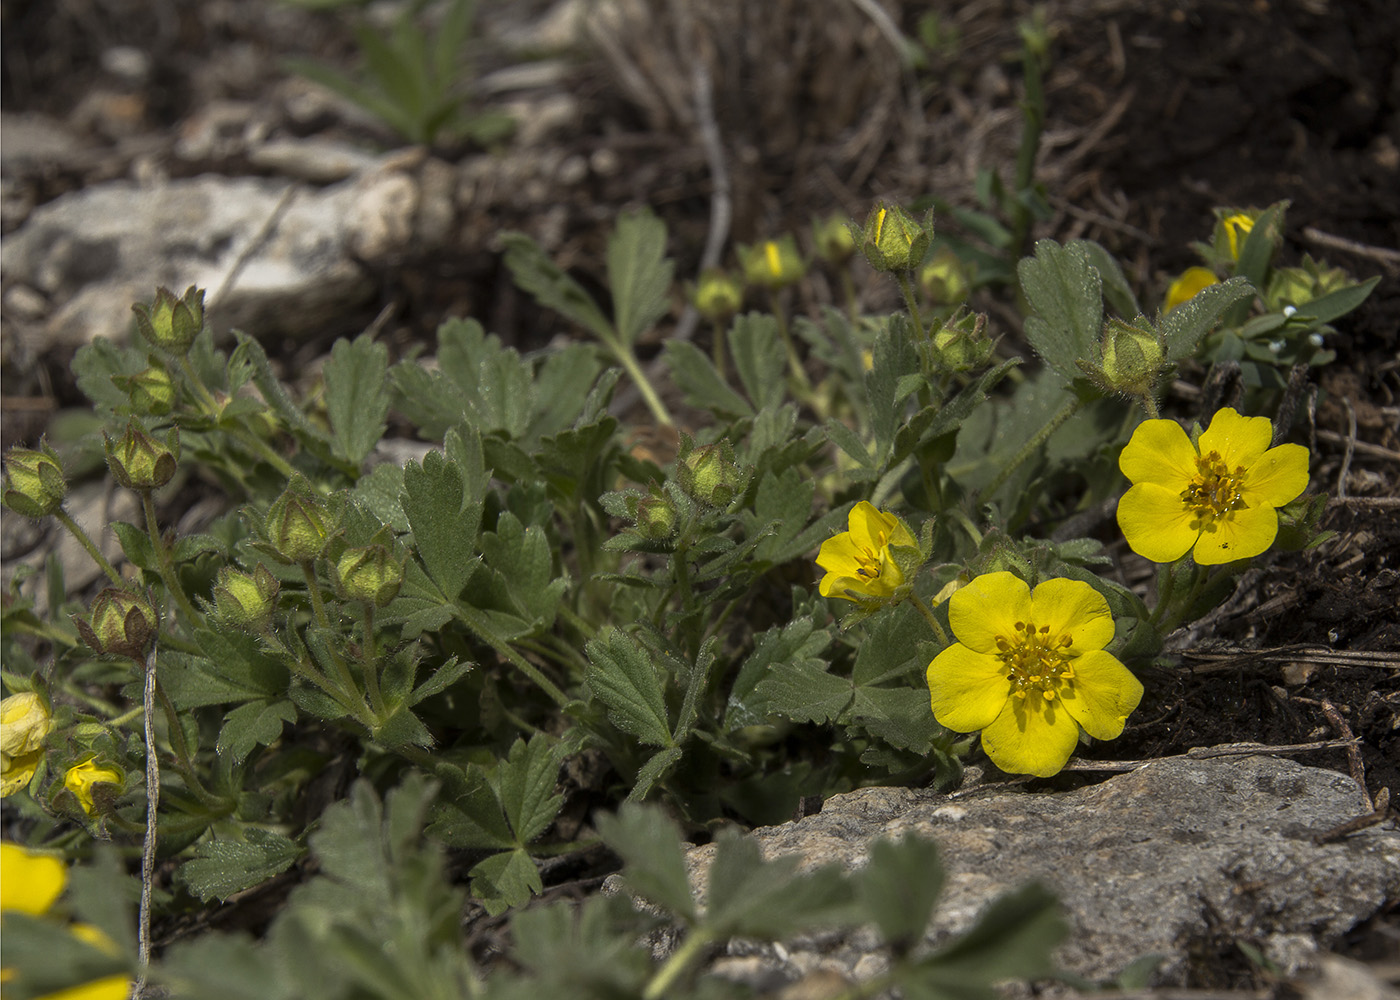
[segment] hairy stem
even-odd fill
[[[103,554],[84,529],[79,526],[67,512],[61,508],[54,512],[55,517],[84,548],[113,584],[128,590],[130,586],[121,576],[112,564]]]
[[[1084,401],[1076,397],[1067,402],[1017,453],[1001,470],[993,481],[981,491],[980,496],[990,497],[1007,481],[1014,471],[1038,450],[1058,428],[1083,407]]]
[[[161,577],[168,591],[190,625],[197,625],[203,622],[203,617],[195,607],[181,585],[175,572],[171,550],[159,528],[151,489],[147,488],[139,491],[144,509],[148,534],[157,558]]]

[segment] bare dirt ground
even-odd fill
[[[1265,558],[1222,612],[1178,643],[1182,667],[1152,679],[1136,724],[1098,756],[1138,760],[1231,741],[1298,744],[1355,736],[1356,754],[1333,748],[1299,754],[1301,762],[1354,773],[1374,797],[1387,787],[1400,796],[1400,161],[1400,7],[1389,0],[1130,3],[1119,0],[1065,0],[1047,5],[1053,34],[1046,131],[1038,171],[1056,213],[1034,235],[1099,240],[1122,259],[1144,302],[1156,301],[1169,275],[1194,262],[1187,244],[1208,234],[1213,205],[1263,206],[1289,199],[1286,257],[1321,256],[1359,276],[1384,276],[1368,302],[1338,323],[1336,362],[1312,373],[1313,490],[1333,497],[1323,525],[1337,534],[1314,550]],[[849,0],[756,4],[719,0],[699,6],[704,30],[696,35],[683,5],[658,3],[620,21],[604,46],[574,52],[564,85],[581,101],[576,122],[551,140],[593,162],[610,158],[617,168],[557,194],[555,255],[587,276],[614,215],[627,205],[650,204],[668,221],[681,276],[694,276],[710,231],[716,180],[693,99],[696,62],[709,72],[715,134],[731,184],[732,241],[745,242],[803,228],[834,211],[861,218],[875,197],[909,200],[930,193],[968,205],[979,166],[1009,167],[1020,132],[1017,22],[1030,6],[1008,1],[885,3],[908,34],[925,11],[936,10],[958,40],[918,76],[901,71],[878,24]],[[280,58],[292,52],[348,61],[349,37],[331,21],[275,4],[234,0],[3,0],[3,110],[45,113],[88,135],[93,153],[14,182],[30,205],[136,170],[248,172],[246,162],[188,163],[169,154],[184,122],[215,100],[286,102]],[[406,260],[382,275],[382,294],[363,314],[279,348],[290,371],[391,306],[386,336],[397,353],[427,342],[443,316],[473,314],[509,343],[535,347],[558,331],[512,287],[496,253],[495,232],[541,225],[498,201],[464,221],[453,253]],[[62,356],[31,370],[3,372],[5,399],[48,400],[45,406],[5,407],[4,443],[35,440],[49,411],[80,402]],[[363,122],[282,116],[284,133],[388,142]],[[552,9],[544,0],[523,0],[482,9],[488,30],[527,23]],[[1007,337],[1019,333],[1006,297],[979,301]],[[861,289],[873,308],[889,293],[872,277]],[[1189,389],[1167,399],[1172,413],[1191,413]],[[814,279],[804,301],[819,304],[833,292]],[[141,73],[123,70],[131,51],[141,55]],[[486,51],[480,69],[501,69]]]

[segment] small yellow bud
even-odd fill
[[[860,248],[873,268],[886,272],[905,272],[918,268],[927,252],[934,233],[932,210],[927,213],[921,224],[898,206],[891,207],[880,204],[873,209],[865,224]]]
[[[1226,240],[1231,258],[1238,261],[1245,239],[1253,229],[1255,220],[1252,216],[1240,212],[1229,216],[1222,220],[1221,224],[1224,236]]]
[[[58,455],[41,441],[40,451],[13,448],[6,455],[4,462],[6,476],[3,494],[3,504],[17,513],[37,520],[59,510],[66,495],[67,486]]]
[[[252,575],[226,566],[220,569],[213,591],[215,618],[223,625],[260,632],[271,619],[280,585],[264,565],[259,565]]]
[[[700,276],[694,297],[695,306],[702,316],[713,322],[722,323],[737,313],[742,304],[743,296],[743,289],[739,282],[722,269],[707,269]]]
[[[739,251],[746,281],[749,285],[777,290],[796,283],[804,277],[806,268],[795,242],[790,235],[777,240],[770,240],[752,247],[741,247]]]
[[[203,290],[190,286],[181,298],[176,298],[173,292],[163,287],[157,289],[155,300],[148,306],[140,304],[132,305],[139,331],[152,346],[175,355],[185,355],[204,326]]]
[[[645,538],[658,541],[668,539],[675,533],[677,522],[677,513],[674,501],[662,492],[653,492],[652,494],[639,500],[636,505],[635,518],[638,532]]]
[[[1101,346],[1102,352],[1100,368],[1103,378],[1101,385],[1105,390],[1131,396],[1143,396],[1153,391],[1161,374],[1166,350],[1155,332],[1112,318],[1105,325]]]
[[[748,478],[735,462],[732,449],[727,442],[696,447],[685,455],[677,467],[677,477],[682,488],[698,501],[713,507],[727,507],[746,486]]]
[[[114,443],[104,432],[104,446],[109,467],[120,486],[136,490],[144,490],[158,488],[168,483],[176,471],[178,454],[178,429],[172,427],[165,444],[152,438],[133,422],[129,422],[126,431]]]
[[[157,632],[157,617],[154,609],[145,596],[124,589],[112,587],[102,590],[94,599],[87,618],[74,616],[73,622],[84,642],[98,654],[125,656],[139,661],[143,660],[154,642]]]
[[[120,792],[125,776],[122,771],[111,765],[99,765],[95,759],[89,759],[70,768],[64,776],[64,787],[72,793],[88,816],[93,816],[106,809]],[[97,785],[112,785],[116,788],[96,790]]]
[[[264,524],[264,535],[268,543],[266,551],[284,563],[301,563],[313,561],[322,553],[328,537],[328,514],[322,501],[314,493],[304,479],[296,477],[285,492],[269,507]]]

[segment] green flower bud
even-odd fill
[[[154,642],[157,632],[157,619],[155,610],[145,596],[124,589],[112,587],[102,590],[94,599],[87,619],[75,616],[73,621],[83,641],[98,654],[124,656],[140,661],[144,659]]]
[[[687,454],[681,456],[683,460],[676,467],[678,481],[687,494],[704,504],[719,508],[727,507],[747,486],[747,477],[742,469],[735,463],[733,451],[728,442],[698,446]]]
[[[222,625],[261,632],[267,625],[274,611],[280,584],[262,564],[251,575],[229,567],[220,568],[213,591],[213,615]]]
[[[1105,392],[1140,397],[1153,393],[1162,372],[1165,360],[1165,349],[1159,335],[1152,329],[1139,327],[1112,317],[1105,325],[1101,346],[1102,354],[1099,367],[1078,361],[1079,367]]]
[[[280,561],[287,563],[303,563],[312,561],[320,555],[325,546],[328,535],[328,513],[322,500],[316,496],[304,479],[296,477],[288,488],[269,508],[264,524],[264,535],[268,543],[267,551]]]
[[[806,267],[792,237],[786,236],[776,241],[770,240],[752,247],[740,247],[739,252],[747,285],[777,290],[796,283],[805,275]]]
[[[824,220],[813,223],[814,238],[818,255],[824,260],[833,265],[843,264],[854,255],[856,248],[855,240],[848,224],[843,216],[833,215]]]
[[[150,367],[139,373],[129,376],[112,376],[113,382],[128,394],[133,409],[138,413],[162,417],[172,411],[176,398],[176,385],[167,371],[157,367]]]
[[[120,485],[135,490],[144,490],[158,488],[168,483],[176,471],[179,449],[177,428],[172,428],[164,444],[150,437],[133,422],[129,422],[125,433],[114,442],[104,433],[104,447],[109,467]]]
[[[645,538],[658,541],[668,539],[675,533],[677,522],[677,513],[674,501],[663,493],[654,491],[651,495],[640,499],[636,504],[635,519],[638,532]]]
[[[182,297],[177,299],[173,292],[163,287],[158,288],[152,305],[136,304],[132,306],[141,335],[153,346],[176,355],[185,355],[204,326],[204,291],[191,285]]]
[[[333,581],[340,599],[359,601],[382,607],[388,604],[397,594],[403,581],[405,562],[394,560],[387,546],[374,544],[346,549],[333,568]]]
[[[898,206],[891,207],[880,204],[870,213],[863,230],[860,249],[874,269],[886,272],[908,271],[919,267],[929,247],[934,231],[932,210],[928,212],[921,224]]]
[[[945,248],[937,251],[932,259],[921,269],[919,279],[921,288],[930,302],[941,305],[952,305],[966,300],[969,289],[969,283],[965,267],[958,256]]]
[[[935,368],[943,371],[962,372],[974,370],[986,364],[994,349],[994,342],[985,332],[986,314],[965,314],[948,323],[936,325],[929,339],[929,352]]]
[[[66,482],[58,455],[41,441],[39,451],[13,448],[5,455],[4,466],[6,475],[3,493],[3,504],[17,513],[30,518],[38,519],[54,513],[61,508],[67,489]]]
[[[713,322],[722,323],[737,313],[742,304],[743,289],[739,282],[722,269],[707,269],[701,274],[694,296],[694,305],[703,317]]]

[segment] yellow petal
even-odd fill
[[[1181,492],[1197,474],[1197,452],[1186,433],[1174,420],[1152,419],[1140,423],[1120,455],[1119,464],[1121,471],[1133,484],[1152,483]]]
[[[1181,499],[1180,494],[1156,484],[1144,483],[1131,487],[1119,501],[1117,511],[1118,523],[1130,547],[1141,556],[1158,563],[1174,562],[1192,548],[1199,536],[1197,529],[1191,527],[1193,516]]]
[[[1078,741],[1079,726],[1058,702],[1045,702],[1034,695],[1023,699],[1011,698],[1000,716],[982,731],[982,746],[994,763],[1005,772],[1048,777],[1058,773],[1070,757]]]
[[[868,501],[861,501],[852,508],[848,520],[850,532],[856,543],[872,550],[877,550],[891,544],[913,546],[917,543],[894,515],[880,511]]]
[[[1060,693],[1066,710],[1091,737],[1104,740],[1114,739],[1121,734],[1128,716],[1138,707],[1144,692],[1142,684],[1112,655],[1101,650],[1088,653],[1072,661],[1073,676],[1071,683],[1060,688]]]
[[[1217,411],[1209,427],[1201,435],[1198,442],[1200,453],[1218,452],[1226,466],[1231,470],[1242,466],[1247,470],[1265,454],[1271,443],[1273,431],[1271,421],[1265,417],[1243,417],[1233,409],[1226,407]]]
[[[1014,633],[1016,623],[1031,621],[1031,597],[1028,585],[1010,572],[1002,571],[979,576],[952,596],[949,603],[950,624],[957,640],[978,653],[995,654],[998,650],[995,639],[999,636],[1008,637]]]
[[[1001,662],[993,656],[975,652],[960,644],[955,644],[942,652],[930,663],[926,675],[930,690],[932,711],[939,723],[956,732],[970,732],[983,728],[996,719],[1006,705],[1010,690],[1010,682]]]
[[[1277,534],[1278,518],[1274,507],[1261,506],[1233,511],[1203,528],[1194,551],[1195,561],[1201,565],[1214,565],[1254,556],[1266,551],[1272,544]]]
[[[1101,649],[1114,637],[1114,623],[1106,599],[1087,583],[1064,578],[1055,578],[1043,582],[1035,588],[1031,596],[1031,619],[1037,627],[1049,626],[1052,640],[1068,634],[1073,642],[1069,650],[1072,654]]]
[[[855,576],[861,564],[860,559],[861,553],[850,533],[846,532],[833,536],[823,542],[816,560],[818,566],[832,574],[838,574],[846,576]]]
[[[1196,266],[1187,269],[1170,284],[1164,303],[1164,312],[1169,311],[1192,298],[1203,289],[1219,282],[1215,274],[1207,268]]]
[[[1246,503],[1251,507],[1279,507],[1293,500],[1307,488],[1309,477],[1309,451],[1304,446],[1296,444],[1284,444],[1267,450],[1248,470],[1242,486],[1242,492]]]
[[[125,1000],[130,991],[131,982],[124,975],[115,975],[44,995],[36,1000]]]
[[[5,842],[0,844],[0,911],[14,911],[36,916],[47,912],[61,893],[66,883],[66,868],[58,858],[28,850],[16,844]]]

